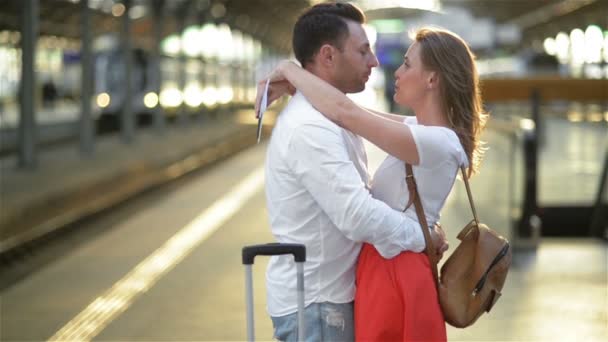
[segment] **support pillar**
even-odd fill
[[[128,14],[132,4],[132,0],[123,0],[125,11],[122,17],[122,35],[121,33],[123,58],[125,67],[124,98],[121,119],[121,136],[124,143],[133,143],[135,132],[135,119],[133,109],[133,98],[134,94],[132,81],[133,61],[133,55],[131,39],[131,22]]]
[[[90,156],[94,151],[94,145],[95,129],[92,114],[91,101],[93,94],[93,69],[92,42],[91,23],[91,11],[89,7],[89,0],[80,0],[81,9],[82,53],[81,64],[82,68],[81,89],[81,112],[79,132],[80,142],[80,151],[83,156]]]
[[[35,67],[36,45],[38,36],[39,16],[39,0],[24,0],[22,3],[21,41],[22,57],[22,71],[19,95],[20,111],[19,128],[18,133],[19,144],[18,167],[23,168],[33,168],[37,165],[36,154],[36,149],[37,131],[35,113],[38,101],[35,90],[36,78]]]

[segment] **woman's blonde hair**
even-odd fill
[[[418,30],[412,35],[412,39],[419,44],[422,63],[427,69],[437,72],[439,79],[440,91],[442,102],[442,107],[447,116],[448,121],[451,127],[457,134],[469,160],[468,177],[478,171],[485,150],[484,142],[480,141],[480,135],[486,123],[487,115],[483,109],[478,75],[475,62],[475,57],[464,40],[454,33],[444,29],[426,27]]]

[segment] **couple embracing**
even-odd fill
[[[344,94],[363,91],[372,69],[379,65],[363,28],[365,16],[359,9],[349,3],[323,3],[310,8],[299,17],[293,31],[293,50],[301,66],[289,61],[281,62],[270,75],[269,103],[288,92],[292,97],[278,118],[268,147],[266,165],[266,194],[271,230],[278,242],[304,244],[308,250],[305,266],[305,318],[307,341],[446,341],[446,331],[428,258],[424,252],[425,242],[405,181],[405,163],[412,165],[420,197],[438,257],[447,249],[447,240],[439,224],[440,213],[461,166],[466,166],[468,178],[477,170],[483,152],[479,138],[486,116],[482,109],[474,56],[465,42],[455,34],[443,29],[424,28],[417,31],[400,67],[395,73],[395,102],[412,110],[416,116],[406,117],[359,107]],[[275,338],[282,341],[295,341],[297,336],[295,268],[291,256],[271,257],[266,276],[268,311],[273,322]],[[367,160],[361,136],[389,153],[371,180],[367,170]],[[266,80],[261,80],[258,86],[257,111]]]

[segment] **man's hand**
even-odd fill
[[[443,256],[444,252],[448,250],[449,246],[445,233],[442,228],[440,224],[435,224],[434,228],[432,229],[430,233],[432,241],[435,248],[436,258],[437,261],[441,260]]]
[[[286,79],[281,81],[270,81],[269,86],[267,100],[267,106],[268,106],[283,95],[288,94],[292,95],[295,93],[295,89]],[[259,112],[267,79],[267,78],[258,82],[257,87],[256,101],[254,107],[256,118],[259,118],[260,114]]]
[[[282,68],[287,66],[290,62],[288,61],[282,61],[270,74],[269,76],[259,81],[257,85],[257,91],[254,111],[257,119],[260,115],[259,112],[267,80],[270,80],[267,98],[267,107],[277,99],[286,94],[294,95],[296,90],[294,86],[282,75]]]

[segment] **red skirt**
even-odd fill
[[[440,308],[428,257],[423,253],[404,252],[389,260],[383,258],[371,244],[364,244],[358,261],[356,277],[355,320],[355,336],[357,341],[447,341],[445,322]]]

